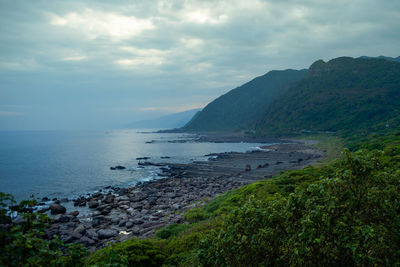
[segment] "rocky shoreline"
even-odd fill
[[[299,169],[316,162],[324,155],[308,144],[300,142],[296,143],[288,143],[266,146],[257,151],[242,153],[232,152],[206,155],[210,157],[208,161],[199,161],[187,164],[141,162],[143,166],[160,166],[160,179],[140,183],[132,187],[126,188],[112,188],[106,193],[98,192],[86,197],[81,197],[74,200],[74,206],[88,206],[92,212],[88,215],[80,216],[78,211],[66,212],[61,204],[58,200],[50,206],[54,221],[47,231],[48,238],[57,235],[66,243],[76,243],[84,245],[91,251],[104,247],[108,243],[120,242],[133,237],[145,238],[153,236],[158,229],[170,224],[183,222],[183,214],[186,210],[199,206],[221,194],[233,189],[277,174],[281,171],[292,169]]]

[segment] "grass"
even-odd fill
[[[343,139],[337,136],[330,134],[320,134],[316,135],[303,135],[291,139],[296,140],[313,140],[320,141],[313,145],[324,154],[324,158],[319,162],[313,165],[316,167],[320,167],[338,158],[345,147]]]

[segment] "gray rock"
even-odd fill
[[[72,215],[61,215],[59,219],[59,222],[65,223],[70,221],[73,217]]]
[[[131,230],[132,234],[137,235],[139,235],[140,231],[140,228],[136,226],[134,227],[132,227]]]
[[[105,239],[114,237],[118,235],[118,232],[116,230],[108,229],[101,229],[97,231],[98,237],[101,239]]]
[[[126,222],[125,226],[127,227],[125,228],[130,228],[134,225],[133,222],[129,221],[127,222]]]
[[[89,208],[97,208],[99,206],[99,202],[95,199],[91,199],[88,203]]]
[[[86,231],[85,226],[81,224],[73,230],[75,231],[73,232],[76,232],[82,235],[84,235]]]
[[[98,237],[98,235],[96,229],[87,229],[86,232],[86,236],[87,236],[92,239],[97,239]]]
[[[178,204],[176,203],[172,205],[172,209],[174,210],[178,210],[182,207]]]
[[[159,223],[157,222],[146,222],[144,223],[140,226],[144,229],[153,227],[157,225],[159,225]]]
[[[64,214],[66,212],[66,208],[63,206],[59,204],[51,204],[50,206],[51,214]]]
[[[80,238],[78,242],[79,243],[84,245],[85,246],[91,246],[95,244],[95,241],[85,236],[84,236]]]
[[[74,212],[70,212],[69,215],[71,215],[75,217],[77,217],[79,215],[79,211],[72,211]]]
[[[119,224],[120,219],[121,218],[115,217],[111,219],[111,223],[114,224]]]
[[[62,241],[67,243],[73,241],[73,240],[77,240],[81,238],[82,237],[81,234],[71,231],[62,231],[61,234],[61,239]]]
[[[108,204],[113,202],[115,197],[113,196],[115,195],[109,194],[107,195],[106,195],[105,199],[102,200],[103,203],[108,203]]]
[[[145,223],[144,222],[142,219],[138,218],[137,219],[133,219],[132,222],[133,224],[138,225]]]

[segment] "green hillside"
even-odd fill
[[[384,129],[392,129],[399,126],[400,110],[400,64],[396,62],[374,58],[361,58],[355,59],[347,57],[341,57],[326,62],[319,60],[312,64],[306,77],[294,85],[278,99],[271,104],[258,118],[254,124],[255,128],[262,132],[285,133],[296,133],[303,130],[312,131],[333,131],[350,132],[367,130],[372,131],[380,131]]]
[[[256,78],[245,84],[232,90],[216,99],[209,104],[186,125],[183,128],[184,131],[228,131],[237,130],[241,128],[256,117],[259,113],[263,112],[269,103],[276,99],[288,89],[289,85],[303,78],[306,74],[308,70],[286,70],[282,71],[271,71],[264,75]]]

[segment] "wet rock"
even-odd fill
[[[60,216],[58,220],[58,222],[65,223],[70,222],[70,220],[74,217],[70,215],[58,215]]]
[[[43,197],[41,201],[44,202],[50,201],[49,200],[49,198],[47,197]]]
[[[77,217],[79,215],[79,211],[73,211],[68,214],[71,215],[75,217]]]
[[[50,207],[51,214],[62,214],[66,212],[66,208],[63,206],[59,204],[53,203],[55,204],[51,204]]]
[[[133,227],[134,223],[133,225],[133,222],[129,221],[127,222],[126,222],[125,226],[127,227],[125,228],[129,228],[128,229],[132,227]]]
[[[81,207],[86,206],[86,199],[84,197],[80,197],[80,198],[73,200],[75,208],[76,206],[80,206]]]
[[[110,170],[122,170],[127,168],[124,166],[118,165],[114,167],[110,167]]]
[[[147,160],[151,158],[149,157],[140,157],[136,158],[136,160]]]
[[[95,227],[99,226],[102,222],[102,220],[97,218],[94,218],[91,223],[93,228],[94,227]]]
[[[109,204],[113,202],[115,197],[114,195],[110,194],[108,194],[102,201],[102,203],[106,203]]]
[[[108,229],[101,229],[97,231],[98,237],[101,239],[106,239],[114,237],[118,235],[118,232],[116,230]]]
[[[100,198],[104,195],[101,194],[103,193],[97,192],[93,194],[92,193],[92,198]]]
[[[89,208],[97,208],[99,206],[99,202],[95,199],[90,199],[88,203]]]

